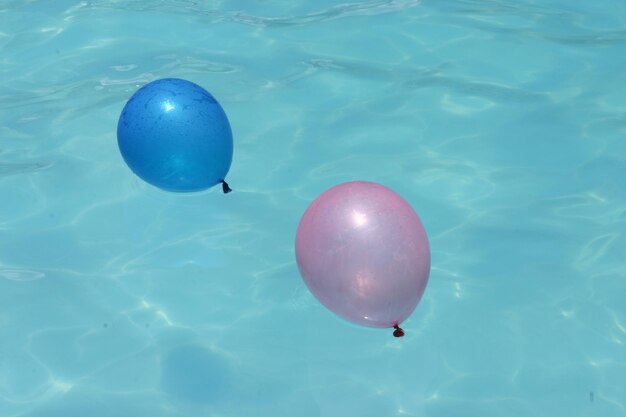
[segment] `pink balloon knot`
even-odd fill
[[[393,333],[393,336],[396,337],[403,337],[405,334],[404,330],[400,328],[398,324],[396,324],[392,327],[395,329]]]

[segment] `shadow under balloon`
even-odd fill
[[[161,390],[175,402],[201,406],[216,405],[223,405],[233,394],[232,371],[227,359],[219,354],[201,346],[188,345],[175,348],[166,353],[161,360]]]
[[[258,415],[289,416],[295,412],[302,417],[319,416],[319,409],[308,389],[302,389],[305,376],[302,360],[289,354],[278,355],[263,351],[278,347],[274,346],[262,346],[257,343],[252,348],[251,357],[241,350],[238,358],[193,342],[186,345],[175,347],[161,355],[161,375],[159,389],[169,408],[178,410],[183,415],[207,415],[211,413],[222,415]],[[290,373],[285,367],[285,362],[291,363]]]

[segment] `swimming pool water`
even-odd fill
[[[613,417],[626,415],[626,187],[626,5],[623,1],[503,0],[233,1],[1,0],[0,13],[0,417],[283,416],[366,417],[415,416]],[[404,324],[407,336],[395,340],[390,331],[358,327],[333,316],[312,297],[298,275],[293,248],[295,229],[304,209],[318,194],[337,183],[359,179],[377,181],[399,192],[418,211],[430,236],[433,263],[429,285],[416,311]],[[228,180],[234,192],[224,196],[218,186],[208,192],[184,195],[160,191],[142,182],[125,166],[117,147],[115,128],[122,106],[139,86],[164,76],[184,78],[202,85],[219,100],[230,118],[236,148]]]

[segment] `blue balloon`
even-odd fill
[[[223,182],[224,193],[230,190],[224,180],[232,162],[233,146],[231,128],[224,110],[213,96],[197,84],[181,79],[168,78],[150,82],[141,88],[129,99],[121,113],[117,128],[118,145],[124,160],[134,173],[147,182],[167,191],[188,192],[204,190]]]

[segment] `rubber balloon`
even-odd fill
[[[154,81],[147,84],[134,93],[125,106],[120,116],[117,129],[118,145],[124,160],[134,173],[147,182],[165,190],[182,192],[201,191],[222,182],[224,192],[230,191],[224,179],[230,168],[233,151],[232,133],[227,117],[221,106],[211,94],[196,84],[182,79],[167,78]]]
[[[312,202],[303,215],[297,230],[295,246],[297,264],[301,275],[308,288],[321,303],[340,317],[362,325],[381,328],[394,327],[394,336],[399,337],[405,334],[399,326],[414,310],[422,296],[427,285],[430,269],[430,251],[427,235],[422,223],[415,211],[401,196],[383,185],[371,182],[356,181],[338,185],[324,192]]]

